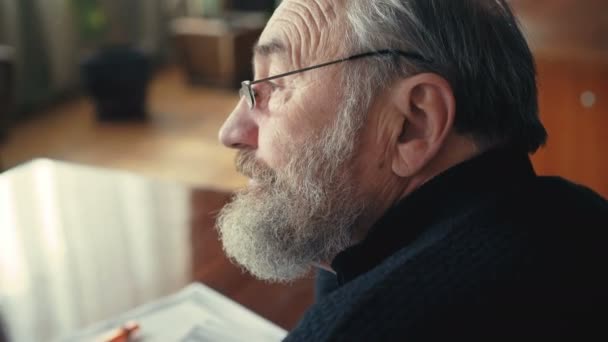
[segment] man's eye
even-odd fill
[[[259,97],[259,93],[257,89],[256,88],[252,88],[252,93],[255,98],[258,98]]]
[[[268,100],[273,92],[276,90],[282,88],[279,84],[267,81],[254,87],[252,87],[252,93],[257,102],[258,101]]]
[[[272,91],[279,89],[280,87],[279,85],[273,82],[268,82],[270,87]]]

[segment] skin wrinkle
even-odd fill
[[[286,113],[285,114],[285,119],[289,121],[289,125],[296,126],[303,125],[309,127],[314,127],[319,126],[319,122],[315,122],[315,116],[294,116],[289,114],[306,112],[308,108],[307,103],[297,96],[294,97],[293,89],[292,89],[278,99],[278,102],[283,102],[280,104],[273,104],[273,108],[275,106],[281,107],[291,100],[294,107],[294,109]],[[306,89],[320,82],[318,79],[311,79],[296,87],[298,94],[306,93]],[[285,132],[276,129],[273,133],[275,141],[280,141],[283,137],[290,136]],[[293,142],[297,143],[305,143],[311,137],[303,136]]]
[[[303,3],[294,3],[294,6],[298,6],[303,9],[305,15],[301,15],[304,19],[303,25],[310,27],[308,23],[312,22],[316,29],[317,36],[314,34],[315,30],[311,30],[313,41],[311,45],[312,50],[317,50],[321,46],[328,43],[328,36],[333,36],[329,33],[333,30],[337,17],[334,7],[331,2],[321,2],[317,0],[307,1],[305,6]]]
[[[301,56],[296,50],[295,44],[293,44],[293,40],[302,41],[303,38],[300,32],[297,28],[292,21],[285,19],[278,19],[274,21],[273,26],[277,26],[279,27],[278,31],[283,33],[284,37],[295,37],[291,39],[284,39],[287,49],[290,52],[288,53],[290,60],[292,68],[301,68]],[[285,25],[278,25],[282,23]]]
[[[290,7],[283,8],[281,14],[287,17],[282,16],[275,20],[272,28],[268,31],[280,31],[286,36],[296,37],[288,41],[289,51],[295,51],[297,45],[306,46],[307,37],[324,35],[326,32],[322,31],[317,34],[311,32],[310,27],[317,28],[320,23],[328,24],[319,4],[315,2],[312,10],[300,3],[295,3]],[[312,72],[285,79],[277,82],[291,85],[295,83],[295,85],[289,88],[299,89],[304,92],[308,87],[315,86],[321,82],[320,75],[327,76],[328,70],[323,74],[313,71]],[[276,101],[271,101],[272,107],[284,105],[290,100],[296,100],[291,91],[286,91],[285,87],[280,93],[280,97],[275,96],[271,98]],[[314,49],[302,49],[302,52],[317,52],[313,54],[318,57],[319,55],[320,46],[315,46]],[[293,58],[301,57],[306,60],[311,60],[314,58],[306,58],[303,53],[293,53],[289,55]],[[301,68],[315,62],[311,62],[301,63],[292,62],[295,68]],[[335,80],[335,72],[342,70],[336,66],[331,72],[331,80]],[[315,25],[308,26],[304,23],[313,19],[315,20]],[[296,101],[298,109],[304,109],[303,104]],[[332,15],[336,15],[332,6],[328,6],[331,10]],[[311,118],[305,117],[304,120],[312,122]],[[319,38],[318,43],[323,44],[326,40],[321,41]],[[290,21],[289,17],[296,18]],[[281,72],[289,70],[278,70]],[[317,17],[322,18],[317,21]]]
[[[319,123],[315,122],[315,116],[306,115],[297,119],[301,122],[304,120],[306,121],[308,125],[313,126],[317,126],[318,124]],[[315,86],[316,82],[317,83],[321,81],[317,79],[311,81],[304,85],[300,87],[299,94],[301,94],[305,92],[307,88]],[[301,101],[298,101],[297,106],[298,104],[298,110],[305,112],[308,110],[308,104]]]
[[[319,48],[318,43],[319,40],[314,37],[319,36],[321,31],[313,32],[311,27],[306,24],[307,20],[297,9],[288,9],[285,11],[292,13],[294,25],[293,26],[298,33],[300,38],[299,41],[299,51],[294,51],[294,54],[302,56],[301,59],[307,61],[306,63],[311,63],[312,59],[311,57],[316,55],[320,51],[316,50]],[[299,68],[306,66],[304,65],[299,65]]]
[[[391,157],[395,152],[397,140],[403,126],[403,124],[399,121],[405,118],[392,112],[395,110],[392,106],[382,108],[375,105],[369,110],[379,114],[368,117],[366,127],[374,127],[361,136],[363,145],[372,145],[381,146],[379,154],[364,156],[366,160],[371,161],[363,167],[370,169],[373,168],[387,172],[391,170],[386,170],[387,164],[391,164]],[[391,198],[395,197],[393,191],[400,187],[392,182],[378,182],[375,187],[380,192],[375,197],[379,204],[381,198]],[[377,103],[385,103],[391,100],[388,95],[383,95]],[[366,170],[361,170],[362,173],[357,175],[362,178]]]
[[[336,49],[324,49],[321,47],[332,47],[336,44],[331,44],[328,40],[329,36],[335,36],[335,28],[337,16],[333,4],[316,1],[299,2],[293,1],[285,4],[280,10],[280,16],[271,23],[271,27],[277,25],[276,29],[291,34],[287,34],[288,37],[292,37],[292,46],[290,50],[293,64],[295,68],[301,68],[312,64],[327,56],[333,56],[338,54]],[[297,49],[298,45],[300,48],[299,52]],[[300,63],[305,60],[307,63]]]
[[[314,0],[312,2],[316,5],[320,13],[322,14],[326,24],[334,23],[338,17],[335,10],[334,2]],[[344,8],[343,1],[335,1],[341,6],[339,7]]]
[[[308,7],[300,3],[294,3],[293,7],[294,6],[300,9],[300,11],[293,9],[293,10],[299,18],[301,22],[301,25],[306,33],[306,37],[309,38],[310,44],[310,50],[313,51],[318,50],[320,43],[323,30],[322,29],[324,26],[317,21],[317,16],[313,15],[313,14]]]

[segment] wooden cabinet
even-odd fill
[[[536,169],[539,174],[559,175],[590,187],[608,198],[608,61],[602,62],[578,61],[570,60],[558,61],[540,57],[538,61],[539,77],[539,96],[541,116],[549,134],[548,145],[539,151],[533,158]]]
[[[532,158],[539,174],[559,175],[590,187],[608,198],[608,41],[608,0],[509,0],[514,10],[537,60],[539,75],[539,95],[541,116],[549,134],[548,145]]]
[[[260,21],[258,25],[234,26],[222,19],[182,18],[175,20],[172,24],[173,41],[181,64],[192,82],[225,87],[237,87],[244,80],[252,78],[252,70],[251,61],[253,56],[252,49],[262,31],[265,24],[265,20]]]

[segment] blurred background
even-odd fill
[[[195,185],[234,189],[245,182],[233,169],[233,152],[221,147],[216,138],[219,127],[238,99],[235,87],[241,80],[250,78],[251,47],[278,1],[269,0],[0,0],[0,162],[4,170],[37,157],[43,157],[132,171],[152,177],[179,181]],[[608,167],[605,150],[608,140],[608,0],[511,0],[537,58],[542,116],[550,135],[549,145],[533,158],[539,173],[561,175],[587,185],[608,196]]]

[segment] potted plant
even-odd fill
[[[151,77],[151,65],[149,57],[126,41],[122,36],[117,24],[110,25],[107,13],[99,0],[72,0],[73,2],[79,29],[86,46],[90,51],[81,63],[81,73],[85,89],[93,99],[96,107],[97,118],[102,121],[118,121],[141,120],[146,120],[146,99],[147,87]]]

